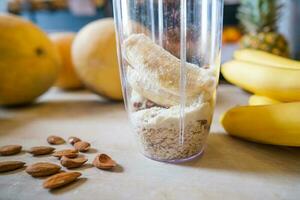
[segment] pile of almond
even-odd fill
[[[60,162],[60,165],[54,163],[46,162],[38,162],[30,165],[26,167],[26,172],[33,177],[45,177],[50,176],[43,182],[43,187],[49,189],[53,189],[64,186],[77,180],[81,176],[81,172],[67,172],[61,170],[62,166],[67,169],[71,169],[78,168],[84,165],[88,160],[82,153],[89,152],[91,144],[78,138],[73,136],[68,138],[68,142],[73,146],[73,148],[55,151],[55,148],[51,146],[37,146],[33,147],[26,151],[34,156],[47,155],[51,155],[58,158]],[[108,170],[112,169],[117,166],[117,163],[113,160],[108,155],[104,154],[100,154],[95,157],[92,164],[99,169]],[[0,164],[0,173],[19,169],[25,166],[26,163],[21,161],[2,161]],[[0,156],[6,156],[15,155],[21,152],[23,146],[19,145],[8,145],[0,147]],[[59,145],[67,142],[61,137],[52,135],[47,138],[47,142],[51,145]]]

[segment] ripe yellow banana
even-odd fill
[[[300,62],[298,61],[282,57],[269,53],[263,51],[248,49],[244,49],[240,50],[236,50],[234,54],[234,58],[237,60],[254,63],[258,64],[284,68],[291,68],[300,69]]]
[[[265,96],[256,95],[252,95],[249,99],[248,103],[250,104],[248,105],[268,105],[272,104],[283,103],[279,101]]]
[[[296,102],[292,103],[283,103],[271,105],[255,106],[244,106],[233,108],[226,112],[221,118],[221,122],[225,130],[231,135],[246,139],[252,141],[263,143],[276,145],[291,146],[300,146],[300,102]]]
[[[240,61],[233,60],[226,63],[222,65],[221,71],[226,80],[242,88],[258,95],[267,96],[274,99],[285,102],[296,101],[300,101],[300,69],[291,69],[275,67],[264,66]]]

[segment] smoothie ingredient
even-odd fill
[[[300,100],[300,69],[285,68],[262,65],[257,64],[243,61],[232,60],[223,64],[221,70],[223,75],[226,80],[246,90],[256,94],[266,96],[283,102],[298,101]]]
[[[143,34],[133,34],[124,41],[123,45],[125,49],[125,58],[129,65],[127,73],[128,81],[133,89],[142,96],[162,106],[169,106],[178,105],[180,102],[180,94],[179,96],[180,88],[180,60],[164,49],[155,43],[148,37]],[[209,70],[201,68],[193,63],[186,63],[186,91],[187,99],[186,101],[190,103],[197,98],[198,95],[204,91],[212,91],[215,81],[211,77],[214,73]]]
[[[80,152],[87,152],[90,148],[90,143],[83,141],[78,141],[80,142],[76,142],[74,145],[74,148]]]
[[[77,142],[81,141],[81,139],[77,137],[72,136],[68,138],[68,142],[72,145],[73,145]]]
[[[17,161],[1,161],[0,164],[0,172],[4,172],[11,171],[18,169],[24,166],[25,164],[25,162]]]
[[[270,66],[274,67],[285,68],[289,68],[300,69],[300,61],[294,60],[279,56],[266,52],[257,50],[249,49],[242,49],[234,52],[234,59],[246,62],[256,63],[257,64]]]
[[[221,122],[225,130],[231,135],[255,142],[277,145],[287,146],[291,146],[300,147],[300,102],[295,102],[293,103],[282,103],[270,105],[256,106],[242,106],[233,108],[226,112],[221,118]]]
[[[22,149],[22,146],[20,145],[8,145],[0,147],[0,155],[5,156],[14,155],[20,153]]]
[[[33,164],[27,167],[25,171],[30,175],[34,177],[40,177],[47,176],[55,174],[59,172],[61,168],[60,166],[52,163],[46,162],[40,162]]]
[[[52,135],[48,137],[47,140],[48,143],[54,145],[58,145],[66,143],[65,142],[65,140],[59,136]]]
[[[288,44],[286,39],[283,35],[278,32],[278,20],[280,17],[280,11],[283,6],[278,1],[270,0],[243,0],[240,5],[237,16],[246,34],[241,38],[240,43],[241,48],[249,48],[262,50],[274,54],[287,57],[289,56],[289,51]]]
[[[185,65],[185,77],[186,81],[185,88],[185,100],[184,133],[181,133],[180,123],[181,117],[180,112],[182,99],[180,93],[180,69],[182,64],[180,60],[143,34],[131,34],[123,43],[125,58],[128,64],[127,71],[127,78],[128,82],[131,87],[130,93],[131,111],[131,121],[142,151],[146,156],[154,159],[167,161],[187,158],[202,152],[206,138],[208,134],[213,110],[213,95],[216,82],[213,69],[207,69],[205,65],[202,69],[198,65],[186,62]]]
[[[56,80],[60,71],[61,65],[58,53],[54,46],[45,33],[39,28],[31,22],[14,15],[0,14],[0,61],[0,105],[7,106],[11,106],[28,104],[34,101],[38,97],[47,91],[53,84]]]
[[[38,146],[30,148],[30,150],[28,152],[35,156],[41,155],[45,155],[50,154],[55,150],[55,148],[47,146]]]
[[[70,158],[74,158],[78,156],[78,151],[74,149],[66,149],[62,150],[56,151],[52,154],[52,156],[57,157],[60,159],[64,156]]]
[[[122,100],[122,95],[118,64],[115,33],[114,22],[112,18],[107,18],[105,19],[101,19],[90,23],[82,28],[77,35],[72,46],[72,56],[76,71],[80,78],[86,86],[96,93],[107,98],[115,100]]]
[[[69,169],[73,168],[77,168],[81,166],[88,161],[88,159],[84,157],[72,158],[70,158],[63,156],[60,161],[61,165]]]
[[[58,174],[57,174],[50,177],[45,180],[43,184],[43,187],[47,189],[53,189],[64,186],[70,183],[75,181],[77,178],[81,176],[81,173],[77,172],[63,172]]]
[[[61,59],[62,65],[62,70],[61,70],[57,81],[55,85],[62,89],[69,90],[74,89],[78,89],[83,87],[83,85],[75,71],[71,55],[71,48],[76,34],[71,32],[62,32],[58,33],[52,33],[50,34],[50,38],[58,50]]]
[[[100,154],[96,156],[93,162],[93,165],[98,168],[100,169],[107,170],[111,169],[117,166],[117,164],[114,160],[113,161],[111,157],[105,154]]]
[[[248,103],[250,105],[268,105],[272,104],[283,103],[279,101],[265,96],[257,95],[253,95],[251,96],[250,97]]]

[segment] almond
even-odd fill
[[[89,150],[90,148],[90,143],[83,141],[78,141],[80,142],[76,142],[74,145],[74,148],[79,151],[81,152],[85,152]]]
[[[82,140],[76,137],[72,136],[68,138],[68,142],[72,145],[73,145],[78,142]]]
[[[18,169],[24,166],[25,164],[24,162],[18,161],[4,161],[0,162],[0,172],[4,172],[11,171]]]
[[[87,162],[88,159],[84,157],[72,158],[74,159],[63,156],[61,159],[61,165],[69,169],[74,168],[80,167],[81,166],[86,162]]]
[[[78,156],[78,151],[73,149],[66,149],[58,151],[57,151],[52,154],[54,157],[58,157],[59,159],[64,156],[70,158],[74,158]]]
[[[47,138],[47,142],[50,144],[55,145],[64,144],[65,142],[66,141],[62,138],[61,137],[52,135],[53,136],[50,136]]]
[[[55,149],[55,148],[47,146],[38,146],[30,148],[30,149],[31,150],[27,151],[35,156],[38,155],[42,155],[51,154]]]
[[[96,156],[93,162],[93,165],[98,168],[101,169],[102,169],[106,170],[111,169],[117,165],[115,161],[111,159],[112,158],[105,154],[100,154]]]
[[[81,173],[77,172],[64,172],[57,174],[50,177],[45,180],[43,184],[43,187],[47,189],[54,189],[68,184],[74,181],[79,177],[81,176]]]
[[[8,145],[0,147],[0,155],[4,156],[13,155],[20,153],[20,152],[22,148],[22,146],[20,145]]]
[[[34,177],[38,177],[47,176],[55,174],[59,172],[61,168],[60,166],[52,163],[44,162],[38,162],[40,163],[36,163],[27,167],[25,171],[29,174]]]

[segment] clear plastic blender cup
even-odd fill
[[[142,153],[147,157],[158,161],[177,162],[189,160],[200,155],[203,151],[210,128],[214,109],[216,89],[219,77],[223,6],[223,0],[114,0],[114,14],[116,27],[119,63],[125,104],[136,140]]]

